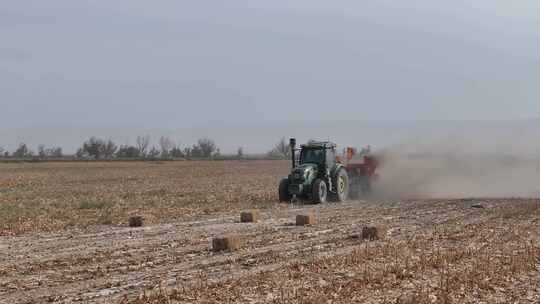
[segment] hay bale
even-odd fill
[[[385,234],[386,234],[386,230],[382,227],[372,227],[374,226],[368,227],[367,226],[362,228],[362,239],[364,240],[368,240],[370,241],[383,239]]]
[[[315,215],[311,214],[308,214],[304,215],[297,215],[296,218],[296,224],[297,226],[314,225],[316,224],[316,220]]]
[[[217,252],[218,251],[232,251],[237,250],[241,248],[243,243],[241,237],[234,235],[227,235],[229,236],[221,237],[217,237],[212,240],[212,250]]]
[[[240,219],[241,222],[244,223],[255,223],[259,221],[260,221],[261,217],[260,212],[257,210],[249,210],[251,211],[247,211],[241,212]]]
[[[139,227],[143,226],[144,218],[141,216],[133,216],[129,218],[129,227]]]

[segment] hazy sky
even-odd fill
[[[0,2],[0,126],[9,145],[26,139],[16,134],[6,137],[6,130],[40,130],[43,138],[53,138],[44,130],[68,127],[71,133],[84,128],[99,128],[171,130],[202,128],[209,132],[226,127],[264,125],[268,128],[278,124],[347,120],[356,121],[511,119],[540,116],[540,1],[496,0],[442,1],[428,0],[406,1],[318,1],[314,0],[294,1],[168,1],[126,0],[120,1],[19,0]],[[62,135],[56,134],[55,142],[62,142]]]

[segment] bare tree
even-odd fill
[[[106,159],[107,158],[112,158],[117,149],[117,146],[113,141],[109,140],[103,146],[103,150],[102,152]]]
[[[77,156],[80,157],[92,157],[96,159],[98,159],[102,157],[102,146],[104,145],[104,141],[95,137],[91,137],[88,141],[84,142],[82,147],[77,151]]]
[[[44,158],[47,157],[46,148],[45,150],[45,145],[41,144],[38,147],[38,155],[40,158]]]
[[[147,156],[148,157],[152,159],[153,159],[159,156],[160,155],[160,151],[155,147],[153,146],[148,153]]]
[[[145,157],[147,153],[150,142],[150,136],[148,135],[144,136],[138,136],[136,140],[136,145],[138,149],[141,156]]]
[[[0,147],[0,158],[4,156],[4,148],[2,147]]]
[[[203,139],[199,139],[196,145],[194,145],[191,152],[193,156],[197,157],[211,157],[214,153],[215,152],[219,150],[216,145],[214,141],[208,138],[201,138]]]
[[[279,142],[275,144],[275,145],[268,153],[269,156],[274,157],[286,158],[290,156],[290,146],[288,142],[286,141],[285,137],[282,137]]]
[[[179,140],[178,144],[174,145],[170,151],[170,156],[174,158],[178,158],[188,156],[184,154],[184,152],[181,147],[180,141]]]
[[[123,158],[135,158],[140,157],[139,151],[137,147],[126,145],[121,145],[117,151],[116,153],[116,157]]]
[[[117,149],[116,144],[110,140],[107,141],[93,137],[91,137],[88,141],[84,142],[82,147],[77,151],[77,157],[92,157],[96,159],[100,159],[104,157],[107,158],[111,158],[114,154]]]
[[[172,141],[167,137],[161,136],[159,140],[159,144],[161,151],[161,157],[163,157],[165,158],[170,156],[173,145]]]
[[[239,159],[243,158],[244,154],[243,147],[239,147],[237,151],[237,156]]]
[[[17,149],[13,154],[14,157],[17,158],[25,158],[32,157],[33,153],[27,146],[25,143],[21,143]]]

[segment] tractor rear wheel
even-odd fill
[[[312,197],[313,201],[316,203],[324,203],[327,201],[327,197],[328,191],[326,184],[322,179],[317,179],[313,182]]]
[[[349,178],[347,173],[344,169],[340,169],[336,175],[335,182],[336,192],[335,196],[335,200],[338,202],[342,202],[347,200],[349,193]]]
[[[279,188],[279,201],[282,202],[290,202],[292,197],[288,190],[289,186],[289,180],[288,178],[284,178],[280,181]]]

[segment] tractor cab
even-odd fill
[[[323,149],[311,148],[309,149],[302,149],[301,152],[299,162],[301,164],[307,163],[324,164],[325,158],[325,152]]]
[[[300,165],[309,163],[316,164],[323,167],[331,167],[335,164],[336,154],[335,150],[336,146],[335,144],[328,142],[316,142],[312,141],[307,144],[301,145],[299,161]]]

